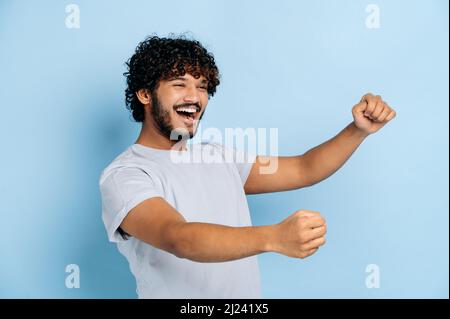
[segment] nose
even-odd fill
[[[183,99],[185,103],[198,103],[200,102],[200,98],[196,87],[194,86],[188,86],[186,89],[186,93]]]

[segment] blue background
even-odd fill
[[[380,94],[397,112],[397,117],[379,132],[369,137],[342,168],[328,179],[312,187],[288,192],[248,196],[253,222],[258,225],[278,222],[300,208],[319,211],[327,218],[329,229],[326,246],[309,259],[298,260],[271,253],[260,255],[263,296],[269,298],[449,298],[448,177],[448,69],[448,1],[236,1],[176,1],[73,1],[80,7],[81,29],[68,29],[65,25],[65,1],[0,1],[0,80],[1,192],[0,297],[45,298],[136,298],[135,283],[125,259],[108,240],[102,223],[98,178],[103,168],[136,139],[141,125],[132,122],[124,104],[124,63],[132,54],[135,46],[149,34],[187,33],[202,42],[214,54],[222,74],[222,83],[209,105],[202,127],[276,127],[279,131],[279,155],[301,154],[334,136],[352,121],[351,107],[368,91]],[[67,289],[65,266],[72,263],[81,266],[80,289]],[[368,29],[364,23],[368,15],[364,8],[371,3],[379,4],[381,29]],[[368,289],[365,284],[367,264],[377,264],[380,268],[380,289]]]

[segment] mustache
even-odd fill
[[[201,107],[199,103],[182,103],[184,104],[179,104],[174,106],[174,108],[181,107],[188,107],[192,106],[196,107],[196,111],[200,113]]]

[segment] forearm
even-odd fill
[[[272,239],[274,230],[272,226],[238,227],[232,227],[214,224],[191,222],[178,225],[174,230],[172,228],[175,254],[179,257],[199,262],[221,262],[235,260],[270,251],[270,243]]]
[[[337,135],[333,138],[314,148],[302,155],[305,168],[305,170],[308,174],[311,186],[327,178],[339,169],[348,159],[368,135],[360,131],[355,125],[353,121]]]

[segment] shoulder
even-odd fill
[[[119,174],[122,175],[128,175],[133,176],[141,174],[148,175],[152,172],[156,171],[156,164],[151,159],[142,157],[139,153],[135,152],[132,146],[130,146],[116,157],[100,174],[99,183],[101,185],[111,176]]]

